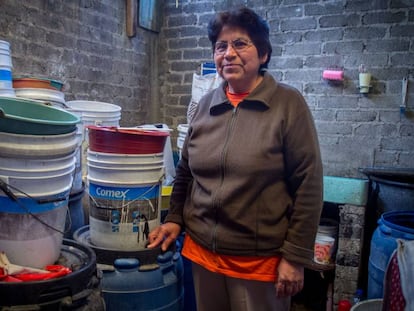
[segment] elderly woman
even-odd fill
[[[322,207],[322,166],[317,135],[311,114],[303,97],[296,89],[278,82],[266,71],[272,53],[267,22],[247,7],[235,11],[218,13],[208,26],[208,35],[212,45],[215,63],[219,74],[224,80],[221,86],[210,92],[201,99],[189,126],[188,135],[182,149],[182,157],[177,167],[169,211],[164,223],[150,232],[149,247],[160,245],[165,250],[184,229],[185,233],[182,255],[192,261],[197,307],[198,311],[290,310],[290,297],[302,290],[304,278],[304,267],[312,261],[314,243]]]

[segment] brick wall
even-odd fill
[[[211,61],[211,50],[206,34],[206,24],[214,12],[233,7],[241,3],[252,7],[269,21],[273,48],[269,71],[278,79],[296,87],[304,94],[313,113],[318,130],[326,175],[360,177],[357,167],[377,166],[414,167],[414,86],[409,87],[408,105],[411,111],[401,116],[399,110],[403,77],[408,76],[413,84],[414,54],[414,5],[409,1],[378,0],[374,1],[320,1],[316,0],[264,1],[184,1],[166,1],[164,28],[161,34],[161,97],[166,109],[165,121],[173,126],[186,122],[186,111],[190,98],[192,75],[202,61]],[[358,87],[358,66],[363,63],[373,75],[372,87],[368,96],[360,95]],[[322,70],[334,67],[344,68],[344,83],[334,84],[322,80]]]
[[[325,175],[360,177],[358,167],[377,166],[414,167],[414,90],[413,84],[414,54],[414,5],[409,1],[398,0],[348,1],[339,0],[239,1],[204,1],[184,0],[164,2],[163,25],[159,34],[137,27],[137,35],[129,39],[125,32],[125,1],[93,0],[68,1],[58,0],[17,1],[1,0],[0,5],[0,38],[11,43],[15,75],[38,75],[65,81],[65,100],[80,99],[95,100],[119,104],[123,109],[121,125],[130,126],[151,122],[163,122],[174,128],[186,121],[186,110],[191,98],[192,76],[202,62],[212,60],[211,49],[206,34],[206,24],[214,12],[243,4],[254,8],[270,22],[273,53],[269,71],[278,79],[296,87],[304,94],[315,118],[321,145]],[[368,96],[361,95],[357,87],[358,66],[363,63],[373,75],[372,87]],[[333,67],[344,68],[345,77],[344,83],[332,84],[322,79],[322,70]],[[402,79],[407,76],[409,80],[408,112],[403,116],[399,111]],[[172,142],[176,141],[177,132],[173,132]]]
[[[318,129],[326,175],[359,177],[358,167],[377,166],[414,167],[414,116],[414,87],[409,85],[408,105],[410,109],[405,115],[400,115],[402,77],[409,76],[409,84],[413,83],[414,53],[414,6],[407,1],[378,0],[374,1],[317,1],[299,0],[283,2],[275,1],[177,1],[165,1],[163,26],[159,34],[138,27],[135,38],[127,38],[125,31],[125,3],[121,1],[104,1],[84,0],[75,2],[58,0],[17,2],[4,0],[0,3],[0,38],[11,43],[15,75],[40,75],[64,81],[66,100],[77,99],[97,100],[119,104],[123,109],[121,124],[129,126],[150,122],[163,122],[173,128],[186,121],[186,110],[190,101],[192,76],[202,62],[211,60],[211,50],[206,35],[206,24],[214,12],[243,3],[252,6],[270,22],[273,52],[269,70],[276,78],[297,87],[304,94],[313,113]],[[373,75],[372,87],[368,96],[360,95],[357,82],[358,66],[363,63]],[[339,84],[328,83],[321,78],[323,69],[333,67],[344,68],[345,80]],[[174,143],[177,132],[173,136]]]
[[[149,122],[151,94],[150,64],[154,61],[151,51],[152,33],[138,28],[135,38],[127,38],[125,22],[125,1],[95,0],[66,1],[60,0],[47,0],[25,1],[1,0],[0,5],[0,39],[11,42],[11,47],[14,76],[28,75],[45,77],[65,82],[65,100],[90,100],[107,102],[120,105],[123,109],[121,124],[130,126]]]

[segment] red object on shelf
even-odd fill
[[[349,300],[340,300],[338,303],[338,309],[336,310],[341,311],[347,311],[351,310],[351,306],[352,306]]]
[[[125,129],[117,127],[109,127],[95,126],[87,126],[89,138],[89,149],[92,151],[106,153],[131,154],[149,154],[162,153],[165,145],[166,140],[169,135],[169,131],[140,129],[138,128],[130,129],[132,128]]]

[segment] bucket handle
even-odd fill
[[[20,201],[9,188],[17,191],[38,204],[44,204],[57,202],[66,200],[66,198],[62,197],[51,199],[37,199],[33,197],[21,190],[13,186],[6,183],[0,177],[0,188],[5,194],[28,214],[41,223],[47,227],[63,235],[70,231],[72,225],[72,221],[69,210],[68,206],[66,206],[66,210],[69,217],[69,221],[68,228],[66,228],[62,231],[48,224],[34,214],[23,204]]]

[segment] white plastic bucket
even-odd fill
[[[321,218],[318,228],[317,237],[315,247],[315,252],[316,250],[316,245],[318,242],[320,247],[323,244],[326,244],[329,240],[329,244],[332,242],[330,242],[333,238],[333,243],[329,250],[329,257],[322,260],[318,259],[315,257],[315,261],[321,264],[329,264],[334,260],[333,256],[336,252],[337,248],[338,232],[338,223],[336,220],[328,218]],[[319,241],[317,240],[319,236]],[[317,256],[316,252],[315,255]]]
[[[128,154],[106,153],[97,152],[89,150],[87,152],[88,155],[87,160],[89,165],[93,165],[101,167],[110,169],[115,167],[122,168],[128,168],[130,167],[134,169],[137,168],[149,167],[155,168],[158,170],[160,166],[163,166],[163,153],[147,154]],[[156,179],[159,180],[159,177]]]
[[[325,265],[330,264],[331,262],[335,240],[334,238],[330,236],[324,235],[318,233],[316,236],[314,250],[314,261],[320,264]]]
[[[103,102],[93,101],[76,100],[74,101],[67,101],[66,104],[67,110],[77,115],[81,118],[83,128],[87,125],[114,126],[119,126],[119,121],[121,117],[121,107],[117,105],[112,104]]]
[[[1,132],[2,138],[8,138],[0,150],[6,152],[9,156],[0,155],[0,179],[3,187],[0,193],[0,250],[4,251],[12,263],[37,268],[42,268],[46,265],[53,264],[59,256],[62,242],[68,204],[69,193],[72,186],[73,174],[75,167],[74,149],[75,143],[69,139],[70,135],[62,135],[63,140],[58,140],[61,144],[54,150],[53,143],[45,144],[39,144],[40,151],[36,149],[36,142],[42,141],[40,136],[35,138],[22,135],[5,134]],[[32,138],[32,155],[28,149],[30,137]],[[44,153],[47,149],[49,153],[47,158]],[[44,157],[35,157],[41,153]],[[15,145],[12,140],[16,139]],[[71,149],[72,153],[67,154]]]
[[[75,160],[74,153],[71,154],[63,157],[50,157],[49,159],[25,158],[18,158],[0,157],[0,178],[10,186],[13,193],[18,196],[22,196],[23,193],[36,197],[41,196],[51,196],[71,190],[73,179],[73,174],[75,167]]]
[[[99,247],[123,250],[138,250],[145,249],[148,239],[148,233],[160,224],[161,192],[164,173],[163,154],[145,155],[104,154],[96,152],[88,152],[88,191],[90,199],[89,206],[89,214],[90,234],[92,243]]]
[[[382,311],[383,309],[383,299],[368,299],[370,300],[365,300],[358,303],[353,306],[352,305],[351,311]]]
[[[77,155],[77,167],[75,173],[75,180],[85,180],[87,175],[87,162],[88,138],[86,126],[90,125],[109,126],[119,126],[119,122],[121,117],[121,108],[120,106],[108,103],[95,101],[77,100],[73,101],[67,101],[65,104],[66,110],[71,112],[81,118],[81,123],[77,125],[79,139],[81,143]]]
[[[0,156],[7,157],[32,158],[45,158],[65,156],[66,155],[71,154],[79,147],[79,140],[75,131],[71,133],[55,135],[31,135],[0,132]]]
[[[35,199],[43,199],[45,202],[36,202],[34,199],[26,197],[18,197],[17,203],[6,196],[0,196],[0,250],[5,252],[10,262],[14,264],[36,268],[43,268],[47,265],[54,264],[59,257],[65,228],[65,224],[68,207],[68,191],[56,195],[36,197]]]
[[[189,124],[179,124],[177,127],[178,132],[177,143],[177,147],[179,151],[179,156],[181,159],[181,153],[184,142],[187,135],[188,129]]]
[[[12,61],[10,49],[10,43],[6,41],[0,40],[0,96],[14,97],[15,95],[12,83]]]
[[[52,106],[63,109],[65,108],[65,102],[64,93],[60,91],[56,90],[41,88],[14,88],[16,96],[29,99],[38,100],[49,103]]]

